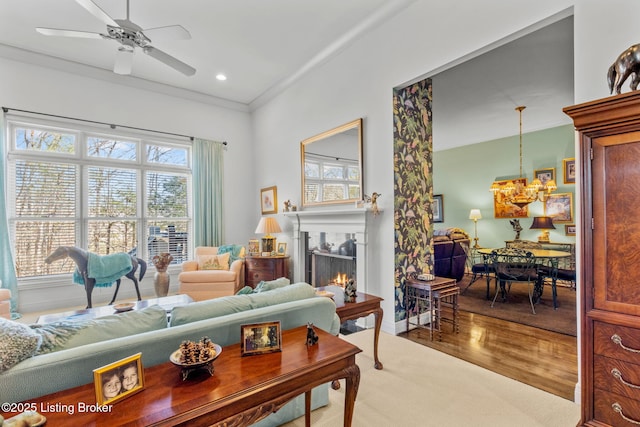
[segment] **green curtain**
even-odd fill
[[[3,114],[0,118],[0,162],[1,166],[0,173],[0,227],[5,231],[0,233],[0,278],[2,287],[11,290],[11,313],[13,320],[22,317],[18,312],[18,292],[17,279],[10,241],[5,190],[6,186],[7,164],[7,147],[5,141],[5,134],[6,130],[5,123],[5,118]]]
[[[224,144],[219,142],[205,140],[195,138],[193,146],[193,200],[194,210],[193,214],[194,228],[194,246],[219,246],[224,243],[223,201],[224,151]]]

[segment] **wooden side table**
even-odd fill
[[[261,281],[273,280],[282,277],[289,277],[288,261],[290,257],[286,256],[245,256],[245,285],[251,286],[253,288]]]
[[[455,333],[459,332],[458,319],[458,296],[460,292],[460,288],[456,285],[456,279],[437,277],[431,281],[422,281],[415,279],[407,279],[405,293],[406,297],[405,304],[407,308],[407,332],[409,332],[411,325],[429,330],[430,338],[433,341],[433,332],[438,331],[440,341],[442,334],[441,322],[446,321],[451,322]],[[426,314],[421,311],[421,306],[426,307],[429,318],[428,326],[421,324],[420,319],[421,315]],[[411,316],[408,308],[413,300],[415,304],[416,310],[416,323],[411,322]],[[452,319],[442,317],[442,305],[449,306],[452,310]]]

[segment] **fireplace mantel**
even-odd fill
[[[356,253],[357,275],[356,279],[359,289],[366,292],[367,274],[367,229],[374,216],[370,208],[353,208],[347,209],[324,209],[284,212],[283,215],[289,218],[293,224],[293,249],[294,281],[304,281],[305,264],[304,266],[305,254],[304,233],[311,232],[322,232],[355,233],[357,246]]]

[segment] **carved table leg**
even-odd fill
[[[311,390],[307,392],[305,392],[305,425],[306,427],[310,427],[311,425]]]
[[[374,362],[375,360],[374,368],[379,370],[383,370],[383,364],[379,361],[378,354],[378,345],[382,319],[383,316],[383,312],[382,308],[378,308],[374,313],[375,320],[374,337]]]
[[[360,369],[356,364],[346,369],[348,374],[346,377],[346,386],[344,410],[344,427],[351,427],[356,397],[358,390],[360,378]]]

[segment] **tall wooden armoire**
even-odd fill
[[[580,283],[581,360],[582,408],[581,426],[640,426],[640,90],[565,108],[564,112],[572,118],[580,139],[580,164],[579,173],[581,213],[581,236],[578,243],[581,251]]]

